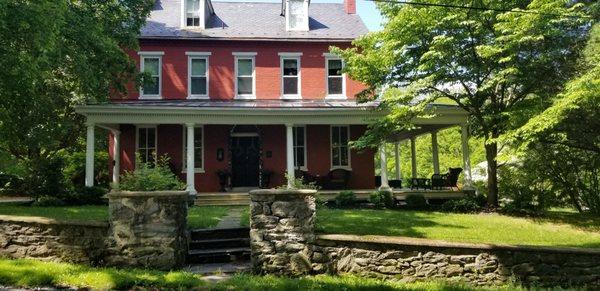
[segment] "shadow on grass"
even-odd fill
[[[547,211],[541,216],[532,218],[534,221],[542,223],[546,222],[551,223],[562,224],[566,224],[584,231],[600,232],[600,217],[587,213],[583,213],[568,211]]]
[[[464,228],[460,226],[439,223],[432,219],[435,214],[421,211],[393,210],[348,209],[320,209],[317,213],[316,228],[318,232],[327,233],[364,235],[376,235],[405,236],[421,238],[426,237],[426,234],[416,229],[417,228],[429,227]]]

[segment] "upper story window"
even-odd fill
[[[243,99],[255,99],[255,57],[256,53],[233,53],[235,56],[235,66],[236,80],[235,82],[236,98]]]
[[[200,0],[185,0],[185,9],[186,25],[189,26],[200,26]]]
[[[308,6],[309,4],[307,0],[286,0],[286,26],[287,30],[296,31],[309,31],[308,18]]]
[[[326,63],[327,85],[327,98],[346,98],[345,93],[345,80],[343,72],[342,74],[343,66],[343,61],[339,58],[332,56],[326,56]]]
[[[157,150],[156,146],[157,142],[156,126],[137,126],[137,135],[136,152],[139,157],[140,161],[144,163],[154,164],[157,154]]]
[[[140,63],[140,71],[146,73],[140,92],[140,99],[156,99],[160,98],[161,94],[162,82],[162,52],[140,52],[139,54],[141,58]]]
[[[280,53],[281,59],[281,72],[282,80],[281,79],[282,88],[281,89],[283,98],[300,98],[301,94],[300,83],[300,59],[301,53]]]
[[[349,126],[331,126],[331,162],[332,168],[350,168],[350,151],[348,143],[349,141]]]
[[[187,52],[186,55],[188,55],[188,98],[208,98],[208,88],[209,84],[208,77],[208,70],[209,66],[208,57],[211,54],[208,52]]]
[[[306,127],[302,126],[293,126],[293,139],[294,161],[294,166],[296,169],[307,170],[306,158],[307,154],[306,147]]]

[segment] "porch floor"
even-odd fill
[[[198,193],[195,203],[195,205],[212,205],[216,206],[231,205],[249,205],[250,199],[248,192],[209,192],[205,193]],[[412,194],[418,194],[422,195],[427,199],[451,199],[464,197],[465,193],[461,190],[412,190],[408,188],[393,189],[395,199],[401,201],[405,200],[406,196]],[[319,190],[318,192],[320,199],[331,201],[343,190]],[[356,195],[358,200],[365,201],[369,199],[370,194],[375,191],[372,189],[360,189],[358,190],[352,190]]]

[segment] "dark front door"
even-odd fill
[[[259,149],[258,136],[234,136],[232,139],[232,187],[259,187]]]

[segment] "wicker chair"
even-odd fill
[[[331,190],[340,190],[347,189],[348,182],[352,172],[344,169],[336,169],[329,172],[327,176],[323,177],[322,181],[319,183],[322,189]]]

